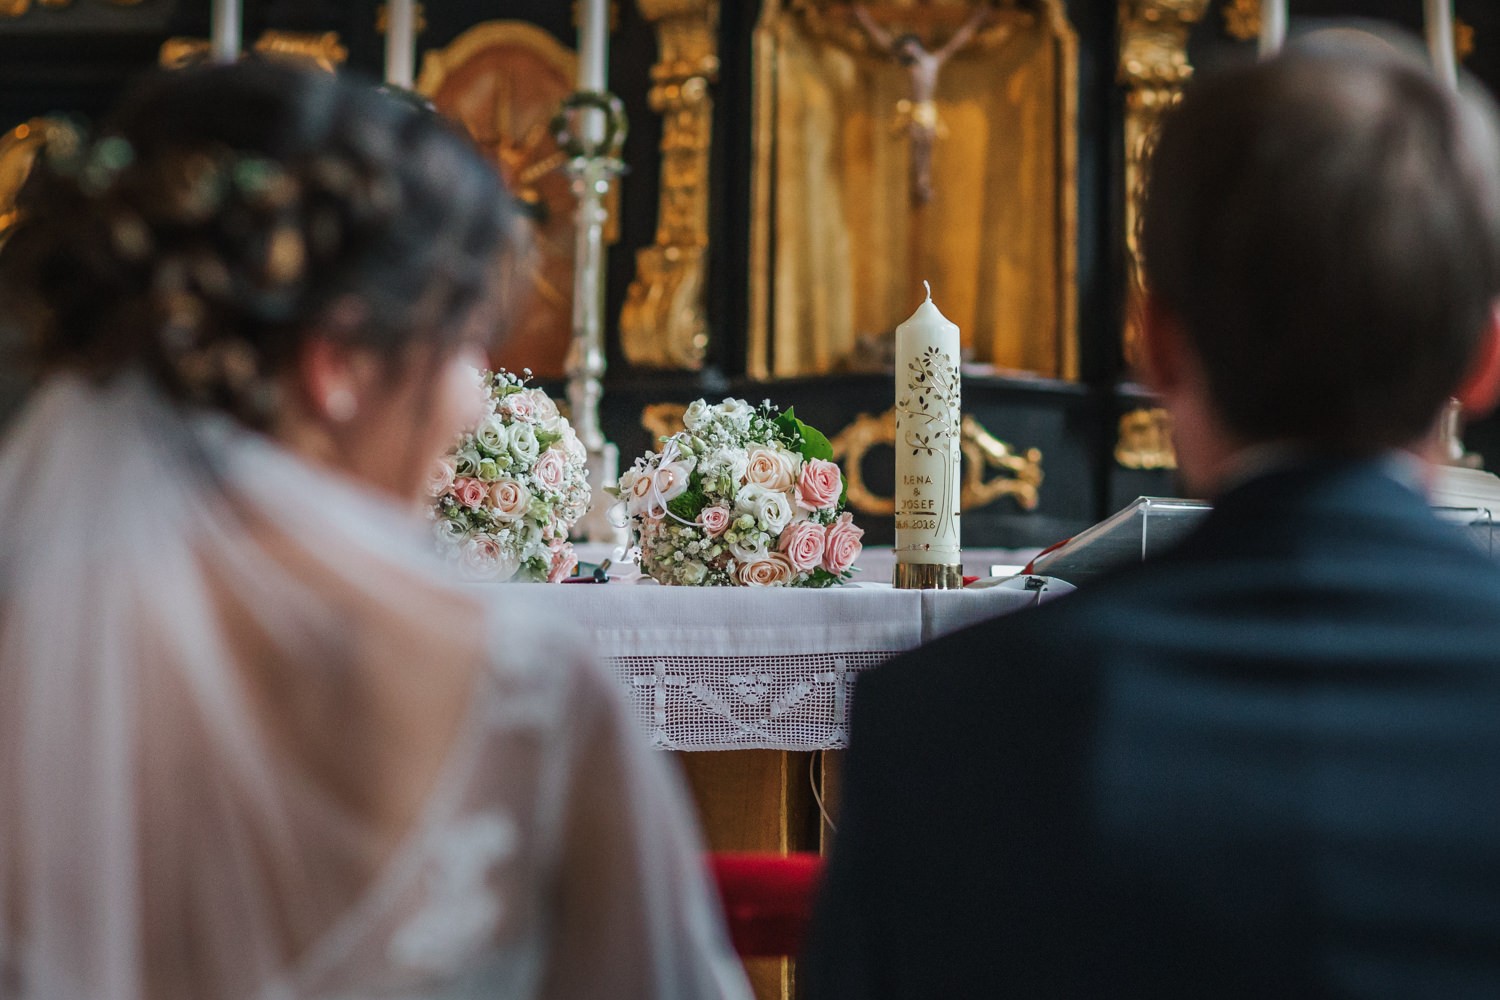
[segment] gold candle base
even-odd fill
[[[898,563],[894,566],[893,585],[896,589],[960,589],[964,586],[962,564]]]

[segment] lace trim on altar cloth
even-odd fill
[[[858,674],[890,658],[890,651],[748,656],[609,656],[607,662],[626,690],[635,719],[657,748],[680,750],[745,749],[762,748],[798,750],[837,749],[847,746],[849,706]]]

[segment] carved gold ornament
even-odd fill
[[[30,172],[36,157],[50,139],[62,131],[72,135],[72,130],[64,124],[43,118],[37,118],[17,126],[0,136],[0,242],[2,244],[19,217],[16,205],[18,195]]]
[[[643,409],[640,422],[642,427],[652,435],[653,448],[656,443],[685,429],[684,418],[686,406],[682,404],[668,403],[649,404]]]
[[[1258,38],[1261,22],[1262,0],[1228,0],[1222,11],[1225,31],[1231,37],[1240,41],[1252,41]],[[1455,52],[1459,61],[1465,61],[1474,53],[1476,45],[1475,27],[1457,18],[1454,25]]]
[[[1019,454],[1009,444],[994,437],[973,416],[964,416],[961,425],[961,449],[965,460],[960,500],[960,510],[980,509],[1005,496],[1011,496],[1023,510],[1035,510],[1039,502],[1039,489],[1044,477],[1042,451],[1033,447]],[[839,462],[846,478],[849,502],[857,511],[874,516],[895,516],[895,498],[874,493],[863,479],[863,463],[867,453],[875,447],[895,447],[895,412],[893,408],[878,416],[862,414],[831,439],[835,460]]]
[[[1183,88],[1194,72],[1186,51],[1190,30],[1205,14],[1209,0],[1119,0],[1120,51],[1117,81],[1127,88],[1125,128],[1125,243],[1127,251],[1127,297],[1123,338],[1127,359],[1134,361],[1139,338],[1144,289],[1138,233],[1147,165],[1163,113],[1180,100]]]
[[[9,18],[18,18],[28,13],[32,5],[31,0],[0,0],[0,17]],[[39,5],[46,8],[60,9],[70,6],[74,0],[38,0]],[[138,5],[143,0],[107,0],[111,5],[121,7],[130,7]]]
[[[1137,470],[1171,470],[1177,467],[1176,456],[1171,434],[1172,422],[1169,412],[1162,408],[1140,408],[1122,415],[1119,421],[1118,437],[1114,455],[1118,464],[1125,468]]]
[[[636,0],[642,15],[655,25],[660,58],[650,71],[653,85],[648,96],[651,108],[663,116],[658,224],[654,244],[637,251],[637,274],[627,291],[620,319],[621,350],[633,364],[652,367],[694,369],[701,367],[710,338],[704,310],[705,271],[709,241],[709,159],[714,111],[710,86],[717,78],[719,63],[717,52],[718,0]]]
[[[254,43],[253,50],[262,55],[299,61],[328,72],[333,72],[347,60],[348,53],[337,32],[297,32],[268,30]],[[161,44],[158,56],[158,64],[165,69],[180,69],[206,61],[210,57],[211,47],[207,39],[187,37],[172,37]]]

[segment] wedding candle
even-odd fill
[[[1259,40],[1259,55],[1261,59],[1269,59],[1277,55],[1285,45],[1288,21],[1288,0],[1261,0],[1261,16]]]
[[[578,71],[577,82],[579,91],[602,93],[607,90],[608,0],[578,0]],[[605,125],[604,112],[593,109],[584,109],[581,128],[582,136],[587,143],[597,146],[604,139]]]
[[[900,589],[962,587],[960,533],[961,440],[960,335],[958,327],[944,317],[933,302],[929,285],[927,297],[910,318],[896,328],[895,546],[896,562],[893,584]]]
[[[239,0],[213,0],[211,11],[211,55],[215,62],[235,62],[239,57],[241,45],[241,16]]]
[[[1457,63],[1452,0],[1425,0],[1425,26],[1428,45],[1435,72],[1439,79],[1452,88],[1457,86]]]
[[[386,84],[410,90],[413,86],[415,55],[415,21],[414,0],[387,0],[385,71]]]

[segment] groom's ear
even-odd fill
[[[1494,409],[1500,397],[1500,299],[1491,306],[1489,320],[1471,359],[1467,374],[1454,394],[1461,404],[1465,418],[1472,419],[1482,417]]]

